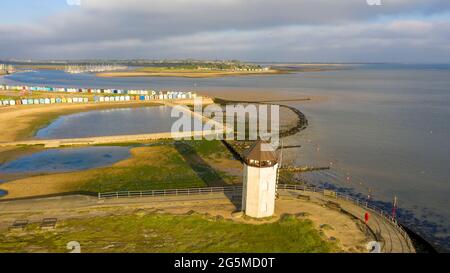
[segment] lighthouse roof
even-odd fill
[[[277,164],[277,157],[274,149],[270,143],[260,140],[258,140],[247,150],[244,153],[244,160],[247,165],[262,168],[267,167],[271,167]]]

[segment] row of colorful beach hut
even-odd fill
[[[106,89],[84,88],[70,88],[56,87],[34,86],[18,86],[4,85],[0,85],[0,90],[26,91],[54,92],[82,93],[113,94],[119,94],[142,95],[147,95],[157,91],[149,90],[134,90],[112,89]]]
[[[45,104],[50,104],[71,103],[88,103],[89,101],[87,97],[83,98],[47,98],[23,99],[11,100],[13,99],[7,100],[1,100],[0,103],[1,106],[28,105]]]
[[[0,90],[25,91],[53,92],[83,93],[102,94],[127,95],[151,95],[155,97],[155,99],[179,99],[194,98],[196,94],[192,92],[170,91],[164,92],[160,91],[158,92],[154,90],[133,90],[111,89],[86,89],[68,88],[46,87],[36,87],[20,86],[16,86],[0,85]]]
[[[186,99],[191,99],[196,97],[196,94],[189,93],[185,93],[169,94],[165,93],[167,94],[144,95],[136,96],[128,96],[130,95],[122,96],[94,96],[94,102],[110,102],[131,101],[146,101],[165,100]]]
[[[66,88],[42,87],[14,86],[0,85],[0,90],[24,91],[57,92],[81,93],[107,94],[110,96],[94,96],[93,102],[107,102],[130,101],[164,100],[173,100],[192,99],[198,96],[193,92],[171,91],[165,91],[167,92],[159,91],[159,92],[152,90],[130,90],[108,89],[88,89]],[[43,98],[39,99],[23,98],[14,100],[12,99],[7,99],[0,101],[0,105],[20,105],[43,104],[68,103],[86,103],[93,99],[83,98]]]

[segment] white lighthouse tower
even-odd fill
[[[243,185],[242,208],[246,215],[257,218],[271,217],[274,213],[275,205],[278,164],[276,155],[272,146],[268,143],[258,140],[248,149],[244,155],[244,174]]]

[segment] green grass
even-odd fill
[[[188,252],[197,253],[227,253],[281,252],[294,253],[318,253],[339,252],[335,242],[325,241],[324,237],[314,228],[312,222],[305,220],[299,220],[292,216],[285,216],[277,222],[261,224],[251,224],[239,223],[219,217],[204,216],[195,214],[191,215],[145,214],[137,213],[133,215],[111,216],[65,221],[60,223],[55,231],[42,231],[35,225],[28,228],[23,234],[5,233],[0,234],[0,252],[68,252],[65,245],[71,241],[78,241],[81,245],[81,252],[142,252],[155,253],[159,252],[170,253]]]
[[[205,187],[206,185],[188,166],[178,154],[170,154],[164,162],[170,162],[170,164],[165,165],[139,165],[120,167],[114,167],[114,171],[107,169],[99,174],[92,180],[83,185],[79,190],[95,192],[124,191],[146,190],[175,188],[198,187]]]
[[[148,153],[144,151],[135,156],[135,160],[131,163],[123,166],[106,167],[97,172],[94,178],[73,189],[75,191],[102,192],[152,190],[159,189],[171,189],[201,187],[218,186],[233,184],[236,178],[211,166],[207,161],[212,161],[232,157],[228,150],[224,147],[220,141],[203,141],[168,142],[164,142],[158,147],[148,147]],[[152,158],[155,151],[159,153],[157,161]],[[140,147],[146,149],[146,147]]]

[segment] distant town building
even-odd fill
[[[85,73],[95,73],[112,71],[125,70],[129,68],[127,66],[111,65],[66,65],[65,68],[65,72],[68,73],[74,74]]]
[[[14,66],[5,64],[0,64],[0,72],[4,74],[10,74],[15,72],[15,70]]]
[[[278,166],[278,161],[275,152],[269,143],[259,140],[258,140],[244,153],[244,174],[243,185],[242,208],[245,214],[251,217],[258,218],[263,218],[273,216],[275,208],[276,189]]]

